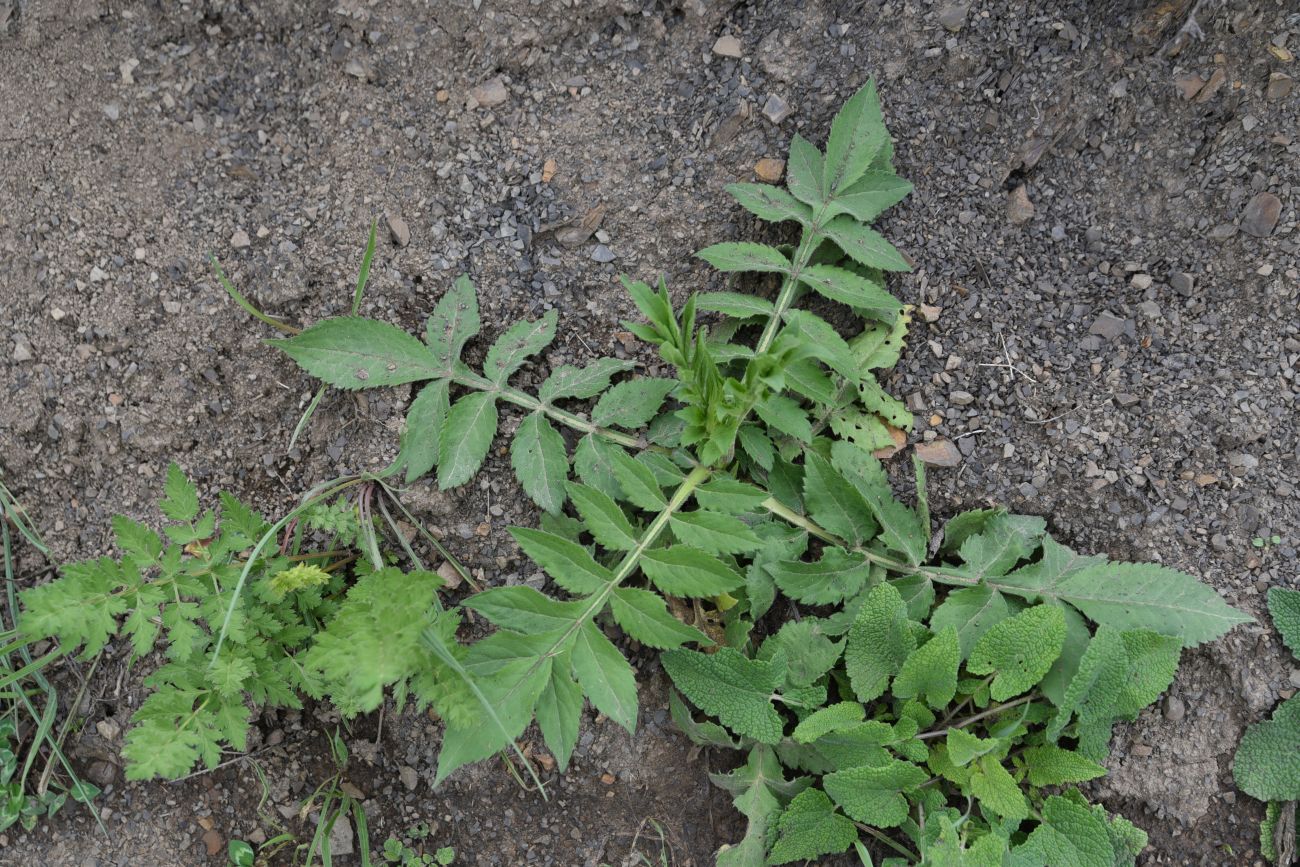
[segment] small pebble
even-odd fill
[[[593,249],[591,253],[591,258],[595,261],[601,263],[613,262],[616,257],[614,253],[604,244],[598,244]]]
[[[788,105],[785,100],[775,94],[772,94],[768,96],[762,110],[764,115],[774,124],[779,123],[785,119],[792,113],[792,109]]]
[[[480,106],[487,108],[492,108],[505,102],[509,97],[509,93],[501,77],[497,76],[488,80],[473,88],[470,92],[470,98]]]
[[[772,158],[762,158],[755,163],[754,170],[755,176],[760,180],[766,183],[777,183],[781,178],[785,169],[785,161]]]
[[[403,248],[409,245],[411,238],[410,230],[404,219],[398,215],[390,215],[386,218],[392,243],[398,247]]]
[[[712,47],[712,51],[715,55],[733,58],[741,58],[743,50],[740,40],[730,34],[726,34],[719,37]]]
[[[230,242],[231,246],[236,249],[248,248],[251,244],[251,240],[247,232],[241,229],[235,231],[231,237]]]
[[[1266,238],[1271,234],[1279,219],[1282,206],[1280,199],[1271,193],[1265,192],[1260,192],[1251,199],[1243,213],[1241,225],[1242,231],[1257,238]]]

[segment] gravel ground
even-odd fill
[[[600,354],[625,354],[617,321],[632,314],[615,277],[665,275],[679,294],[720,282],[686,251],[752,233],[751,221],[722,194],[723,184],[752,177],[759,158],[781,158],[796,130],[822,142],[834,109],[869,75],[877,76],[903,172],[917,187],[883,229],[918,265],[892,289],[924,310],[892,386],[918,414],[918,440],[948,440],[961,463],[932,473],[931,504],[940,515],[993,501],[1049,517],[1055,533],[1078,549],[1165,563],[1200,575],[1255,615],[1270,584],[1297,586],[1297,441],[1300,131],[1300,17],[1287,0],[1197,2],[1200,38],[1176,37],[1191,0],[782,3],[489,2],[128,2],[0,0],[0,463],[61,559],[106,553],[111,513],[154,522],[160,469],[175,458],[211,493],[223,487],[273,513],[319,479],[390,460],[408,393],[330,394],[296,450],[285,446],[315,385],[260,341],[264,330],[226,300],[204,262],[209,249],[262,308],[300,324],[345,311],[368,221],[380,219],[382,242],[363,313],[415,329],[455,274],[468,271],[480,286],[488,331],[554,306],[563,314],[548,366]],[[604,720],[587,719],[575,766],[546,803],[489,762],[430,790],[437,725],[411,715],[374,719],[354,726],[347,779],[365,801],[373,842],[422,820],[468,864],[619,865],[669,848],[674,865],[706,865],[737,819],[704,772],[727,757],[691,751],[663,714],[662,674],[644,654],[645,725],[634,741]],[[176,785],[122,783],[117,764],[121,729],[142,695],[120,647],[89,678],[74,755],[102,783],[106,837],[77,809],[27,834],[0,836],[0,865],[221,864],[226,839],[303,830],[293,804],[330,775],[325,736],[337,724],[324,709],[264,717],[256,756],[267,790],[246,761]],[[1254,864],[1258,805],[1233,792],[1228,762],[1239,732],[1300,683],[1272,631],[1258,624],[1189,655],[1168,697],[1115,737],[1112,772],[1094,791],[1151,833],[1150,864]],[[502,529],[536,520],[497,454],[479,482],[447,495],[418,489],[419,514],[491,585],[532,575]]]

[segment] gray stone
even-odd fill
[[[329,837],[331,854],[335,857],[352,855],[355,851],[354,831],[350,820],[347,816],[339,815],[336,820],[330,832]]]
[[[975,398],[971,393],[964,391],[954,391],[949,394],[949,399],[953,404],[961,406],[969,405],[974,402]]]
[[[740,58],[743,52],[743,48],[739,39],[729,33],[719,37],[711,49],[713,53],[720,56],[734,58]]]
[[[15,362],[20,363],[26,362],[33,359],[33,354],[29,345],[23,340],[16,340],[12,357]]]
[[[770,94],[765,103],[762,110],[765,116],[773,123],[779,123],[785,119],[792,113],[792,109],[788,105],[785,100],[775,94]]]
[[[237,249],[249,247],[251,243],[250,237],[246,231],[241,229],[234,232],[230,239],[230,243],[232,247]]]
[[[509,97],[509,93],[501,77],[497,76],[486,81],[473,88],[470,92],[470,97],[482,107],[491,108],[504,103]]]
[[[398,247],[403,248],[409,245],[411,237],[410,229],[405,221],[401,216],[395,215],[388,215],[387,220],[391,241]]]
[[[1170,274],[1169,281],[1170,286],[1179,294],[1185,296],[1190,296],[1194,287],[1194,280],[1192,276],[1186,273],[1179,271],[1175,271]]]
[[[1258,238],[1266,238],[1271,234],[1279,219],[1281,211],[1282,204],[1279,198],[1271,193],[1265,192],[1260,192],[1251,199],[1243,212],[1241,226],[1241,231]]]
[[[419,776],[415,769],[409,765],[405,765],[399,771],[399,778],[408,791],[413,791],[417,788],[419,781]]]
[[[1129,320],[1117,317],[1108,312],[1102,312],[1089,328],[1089,333],[1100,337],[1106,340],[1114,340],[1123,334],[1129,326]]]
[[[951,32],[959,32],[964,25],[968,11],[968,4],[958,3],[943,6],[937,13],[937,20],[944,28]]]
[[[602,263],[612,262],[616,257],[614,253],[604,244],[598,244],[593,249],[591,253],[591,257],[594,261]]]

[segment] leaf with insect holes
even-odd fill
[[[796,199],[816,208],[822,205],[828,198],[823,183],[824,159],[819,149],[796,132],[791,141],[788,163],[787,187]]]
[[[191,522],[198,516],[199,504],[197,489],[176,463],[172,462],[168,466],[164,489],[165,497],[160,502],[160,510],[171,520],[179,522]]]
[[[710,646],[714,642],[697,629],[682,622],[670,614],[662,597],[652,592],[636,588],[618,587],[611,597],[611,611],[615,620],[630,637],[648,646],[658,649],[673,649],[688,641]]]
[[[680,541],[714,554],[737,554],[752,551],[760,546],[760,540],[746,524],[733,516],[705,510],[674,513],[670,519],[670,525],[674,534]]]
[[[266,340],[267,344],[281,349],[309,374],[335,387],[350,390],[396,385],[446,376],[450,371],[438,361],[420,341],[406,332],[388,323],[355,317],[340,317],[324,321],[290,338]]]
[[[512,466],[523,489],[538,506],[548,512],[558,513],[565,502],[565,482],[568,476],[569,464],[564,439],[540,410],[528,415],[520,424],[511,447]]]
[[[891,172],[871,170],[867,172],[856,182],[837,195],[828,206],[826,215],[831,216],[846,213],[863,223],[871,223],[884,211],[901,201],[913,190],[911,183]]]
[[[565,365],[555,368],[539,388],[538,397],[543,403],[552,403],[556,400],[564,398],[585,399],[594,397],[608,388],[612,377],[618,373],[632,369],[634,362],[607,357],[597,359],[580,368],[570,365]]]
[[[874,80],[869,81],[847,100],[834,118],[827,143],[823,176],[823,188],[833,195],[837,195],[856,182],[873,162],[888,137],[885,127]]]
[[[696,255],[720,271],[729,272],[756,272],[789,273],[790,261],[776,248],[750,242],[730,242],[716,244],[699,251]]]
[[[765,184],[741,183],[732,183],[724,188],[745,208],[760,218],[771,222],[796,221],[806,226],[810,224],[812,216],[811,209],[782,189]]]
[[[462,274],[442,296],[426,323],[426,342],[438,365],[446,370],[451,370],[459,360],[465,343],[478,334],[480,327],[479,312],[476,291],[468,275]]]
[[[667,499],[653,473],[647,466],[619,449],[610,453],[613,474],[622,488],[622,498],[642,509],[652,512],[658,511],[667,505]]]
[[[885,271],[908,272],[911,267],[896,248],[878,233],[849,216],[841,215],[829,221],[824,228],[825,235],[850,257],[863,265]]]
[[[438,481],[440,489],[445,490],[461,485],[470,480],[478,471],[486,457],[497,428],[498,416],[494,394],[487,392],[475,392],[462,397],[451,406],[439,435]]]
[[[398,466],[405,466],[405,479],[408,484],[431,470],[438,462],[441,431],[449,411],[449,380],[440,378],[424,386],[408,408],[405,428],[401,436],[399,454],[394,464]]]
[[[572,650],[566,650],[555,658],[546,685],[538,696],[535,712],[537,721],[547,747],[554,755],[561,773],[566,770],[578,739],[583,698],[581,688],[572,675]]]
[[[1061,607],[1043,604],[1028,608],[991,626],[974,645],[966,665],[968,672],[978,675],[996,674],[990,685],[990,696],[997,701],[1002,701],[1025,692],[1038,683],[1051,667],[1061,652],[1066,632],[1064,615]]]
[[[745,582],[742,576],[716,558],[699,549],[684,545],[676,545],[672,547],[648,550],[641,557],[640,564],[647,577],[665,594],[687,598],[712,597],[734,590]]]
[[[637,533],[623,511],[612,498],[595,488],[570,482],[567,487],[569,497],[582,519],[585,528],[600,545],[611,550],[629,551],[636,547]]]
[[[741,319],[753,317],[769,317],[775,312],[775,307],[771,301],[755,296],[729,292],[713,292],[697,295],[697,310],[718,312]]]
[[[613,574],[594,560],[583,546],[545,531],[512,526],[509,531],[526,555],[536,563],[560,586],[574,594],[592,594],[600,591],[613,580]]]
[[[572,651],[572,666],[583,692],[595,708],[631,733],[635,731],[637,712],[637,699],[635,679],[630,664],[597,626],[588,621],[578,630]]]
[[[530,356],[535,355],[551,343],[555,335],[558,312],[552,308],[539,320],[517,322],[505,331],[489,349],[484,364],[484,374],[498,385],[504,384],[512,374],[518,370]]]
[[[893,322],[902,309],[902,304],[878,284],[846,269],[830,265],[813,265],[800,272],[798,279],[825,297],[851,307],[860,313],[885,322]]]
[[[650,378],[640,378],[625,381],[616,385],[604,393],[591,411],[591,420],[595,425],[621,427],[627,429],[635,429],[643,426],[656,415],[666,396],[677,384],[674,380]]]

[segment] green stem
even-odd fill
[[[829,203],[823,205],[809,225],[805,226],[800,243],[793,257],[790,270],[783,281],[775,303],[775,310],[769,319],[755,348],[754,356],[760,355],[769,349],[783,321],[784,314],[793,302],[798,286],[799,276],[824,238],[821,229]]]
[[[912,851],[900,844],[878,829],[866,824],[854,821],[854,825],[861,830],[866,832],[878,841],[888,846],[914,863],[920,860],[918,853]]]
[[[998,704],[958,722],[954,725],[946,726],[922,733],[917,735],[917,739],[923,740],[936,738],[944,736],[950,731],[956,729],[962,729],[981,720],[997,714],[1005,710],[1022,705],[1037,699],[1038,695],[1030,694],[1008,702]]]

